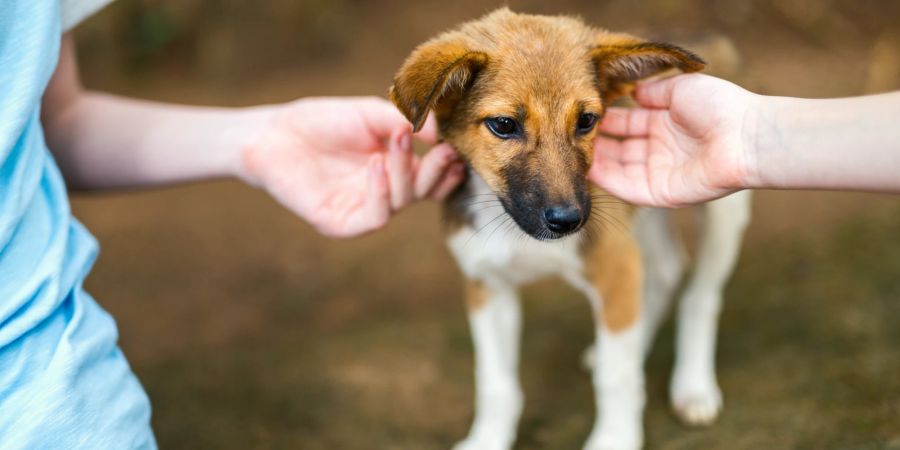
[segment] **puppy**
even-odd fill
[[[595,128],[609,102],[628,91],[636,80],[673,68],[689,73],[704,69],[705,63],[691,52],[669,44],[651,42],[587,26],[576,18],[516,14],[504,8],[438,36],[417,47],[398,71],[388,96],[418,131],[433,110],[442,137],[459,151],[469,166],[467,182],[445,203],[448,244],[467,280],[466,301],[476,354],[476,413],[469,435],[454,448],[461,450],[504,450],[512,447],[524,402],[517,374],[521,314],[517,288],[544,276],[558,275],[585,294],[594,310],[597,342],[592,351],[597,416],[585,449],[639,449],[643,440],[642,417],[645,400],[642,361],[653,335],[682,272],[682,255],[665,210],[636,209],[590,186],[586,178],[592,160]],[[675,412],[688,423],[703,424],[712,421],[720,410],[721,396],[714,374],[715,333],[722,288],[737,258],[744,226],[749,218],[748,196],[740,194],[708,204],[695,274],[688,286],[680,310],[676,369],[672,378],[671,398]]]

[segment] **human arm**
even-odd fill
[[[900,165],[900,92],[853,98],[819,100],[764,96],[752,93],[724,80],[695,74],[640,83],[635,92],[638,109],[610,109],[599,130],[608,135],[597,138],[595,160],[589,178],[613,194],[638,204],[672,207],[711,200],[745,188],[854,190],[900,192],[900,178],[896,175]]]
[[[410,141],[411,132],[405,118],[387,101],[377,98],[309,98],[285,104],[242,108],[191,107],[136,100],[84,90],[79,81],[72,37],[63,38],[59,64],[44,95],[42,117],[48,144],[71,187],[85,189],[130,188],[233,176],[270,192],[279,202],[314,225],[322,233],[336,238],[356,235],[382,226],[393,213],[417,198],[446,196],[465,175],[451,147],[441,144],[421,158],[413,154]],[[433,126],[416,137],[434,144],[435,134]]]

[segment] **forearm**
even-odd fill
[[[42,120],[48,145],[55,157],[70,187],[88,189],[135,187],[188,181],[235,175],[240,170],[242,149],[250,138],[248,132],[266,118],[267,107],[245,108],[223,108],[180,106],[129,99],[87,91],[81,87],[72,34],[66,34],[61,43],[60,60],[44,95],[42,107]]]
[[[900,92],[855,98],[818,100],[777,97],[760,97],[746,140],[753,156],[746,188],[822,189],[900,192]]]
[[[173,183],[236,175],[241,163],[240,153],[247,140],[246,131],[254,120],[262,120],[262,109],[239,109],[178,106],[123,98],[99,93],[83,92],[45,123],[48,142],[67,181],[74,188],[93,189],[135,187]]]

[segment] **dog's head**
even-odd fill
[[[497,195],[506,211],[525,232],[538,239],[555,239],[578,231],[589,218],[592,203],[586,175],[591,164],[596,123],[602,118],[608,101],[627,92],[634,81],[671,68],[689,72],[701,70],[705,63],[692,53],[671,45],[646,41],[589,27],[577,19],[517,14],[504,8],[432,39],[416,48],[399,70],[388,95],[417,131],[424,123],[429,112],[434,110],[442,137],[454,146]]]

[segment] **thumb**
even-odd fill
[[[367,125],[371,134],[379,139],[388,139],[392,133],[399,129],[411,129],[412,127],[408,120],[400,113],[395,106],[386,100],[376,97],[368,97],[359,99],[356,103],[356,110],[361,116]]]

